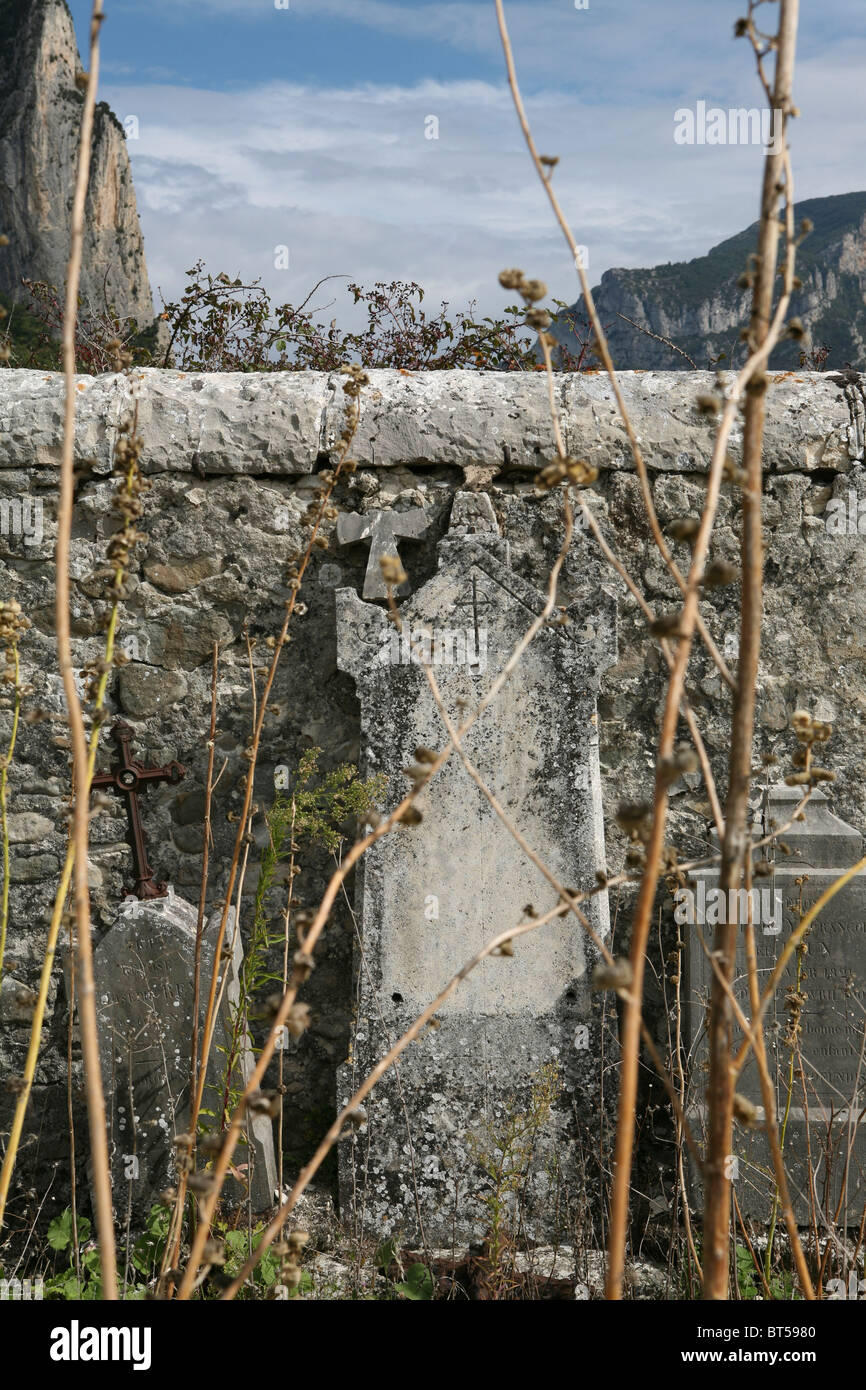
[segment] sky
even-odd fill
[[[201,257],[210,271],[260,278],[279,302],[299,303],[324,276],[333,276],[313,301],[324,317],[350,321],[345,283],[417,280],[431,302],[496,314],[515,297],[497,286],[498,270],[512,265],[546,281],[554,298],[573,302],[579,291],[575,268],[528,158],[506,84],[493,0],[105,0],[100,94],[125,124],[156,307],[182,290],[185,271]],[[677,111],[764,105],[749,44],[732,36],[746,0],[511,0],[505,8],[528,112],[541,152],[559,157],[554,184],[584,255],[592,285],[612,266],[647,266],[696,257],[756,220],[764,155],[758,144],[677,144]],[[866,189],[862,91],[866,60],[865,0],[803,0],[794,94],[802,115],[793,125],[792,144],[797,199]],[[80,44],[86,42],[89,0],[71,0]],[[779,7],[766,0],[760,11],[772,29]]]

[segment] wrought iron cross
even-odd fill
[[[95,775],[92,780],[92,789],[109,788],[124,798],[128,817],[127,840],[132,849],[135,880],[135,887],[131,890],[139,899],[150,899],[165,896],[168,886],[163,882],[155,883],[148,860],[146,842],[138,802],[138,793],[152,783],[163,781],[175,784],[186,775],[186,768],[175,760],[163,767],[147,768],[133,758],[130,746],[135,731],[127,724],[119,721],[112,729],[111,736],[118,746],[120,762],[108,772]]]

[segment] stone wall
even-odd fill
[[[218,897],[231,854],[251,713],[248,636],[254,669],[265,668],[288,594],[287,558],[305,538],[302,518],[343,428],[342,377],[323,374],[200,376],[150,370],[128,377],[79,378],[76,451],[79,474],[73,548],[73,637],[77,665],[101,656],[104,546],[113,530],[111,460],[118,424],[136,403],[150,482],[135,571],[122,610],[121,643],[130,661],[110,677],[109,708],[134,724],[138,752],[161,763],[177,758],[190,769],[184,782],[147,792],[143,814],[156,874],[194,901],[199,881],[213,643],[220,647],[217,768],[225,761],[214,808],[213,894]],[[764,655],[759,679],[756,754],[790,752],[789,714],[801,705],[835,725],[826,758],[838,773],[835,807],[852,825],[866,829],[866,802],[859,773],[866,755],[864,590],[866,539],[857,529],[857,499],[866,499],[863,401],[859,386],[816,374],[772,377],[768,400],[765,493],[767,561]],[[543,375],[371,372],[353,453],[359,468],[337,491],[341,512],[425,509],[429,525],[419,539],[398,542],[414,590],[432,576],[455,490],[480,487],[489,493],[517,575],[539,588],[559,547],[558,499],[535,494],[533,475],[554,451]],[[12,914],[0,1016],[0,1071],[20,1072],[27,1038],[26,990],[35,980],[63,847],[68,752],[62,745],[61,691],[54,653],[52,560],[63,391],[55,374],[0,372],[0,598],[16,597],[33,623],[22,648],[31,707],[48,719],[23,725],[10,777]],[[255,799],[267,806],[278,766],[294,767],[305,747],[320,747],[325,767],[358,759],[359,715],[353,680],[336,666],[335,594],[340,587],[361,591],[369,554],[363,543],[339,547],[335,533],[328,552],[317,552],[272,698]],[[602,676],[599,698],[600,753],[610,870],[622,863],[622,840],[612,820],[619,801],[648,795],[663,676],[661,655],[619,579],[599,559],[590,536],[579,530],[563,571],[562,603],[583,602],[604,590],[618,602],[618,662]],[[643,519],[640,492],[608,381],[597,374],[556,378],[567,448],[600,468],[592,502],[606,535],[656,609],[674,606],[676,595]],[[314,1026],[287,1056],[286,1136],[290,1161],[306,1156],[333,1113],[335,1071],[348,1054],[353,923],[345,902],[328,929],[308,991]],[[643,449],[661,522],[698,510],[714,431],[693,403],[714,381],[705,373],[624,373],[621,381]],[[58,970],[21,1170],[24,1187],[43,1190],[46,1164],[66,1161],[66,1005]],[[94,818],[91,863],[95,932],[103,935],[122,895],[129,859],[121,815]],[[717,673],[699,650],[692,663],[689,690],[718,777],[723,783],[729,704]],[[707,807],[700,779],[692,774],[674,788],[672,834],[686,852],[706,843]],[[703,607],[715,641],[732,664],[736,660],[737,589],[710,594]],[[737,495],[724,490],[713,556],[736,560]],[[304,856],[297,897],[315,903],[328,869],[328,855]],[[254,893],[261,831],[246,875],[245,892]],[[628,911],[611,902],[615,931],[626,931]],[[7,1124],[10,1096],[0,1100],[0,1129]],[[64,1201],[60,1174],[51,1200]],[[80,1105],[77,1062],[72,1101]]]

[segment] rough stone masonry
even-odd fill
[[[305,534],[300,521],[343,428],[341,378],[317,373],[225,376],[147,371],[79,380],[76,453],[79,470],[73,552],[73,636],[78,664],[101,655],[99,571],[112,529],[110,467],[118,425],[137,398],[149,491],[136,568],[122,609],[120,639],[129,662],[112,676],[108,708],[133,725],[141,757],[160,764],[178,759],[190,770],[182,785],[153,790],[142,810],[157,875],[193,902],[199,883],[212,648],[220,651],[217,756],[225,765],[214,807],[213,893],[221,892],[236,828],[226,817],[239,807],[251,708],[249,668],[263,668],[288,595],[286,560]],[[758,688],[756,755],[790,753],[789,715],[803,705],[835,727],[826,755],[837,774],[833,810],[861,833],[866,825],[862,792],[866,559],[866,486],[862,385],[823,375],[786,373],[770,378],[764,508],[767,567],[763,657]],[[336,496],[343,515],[425,513],[428,525],[406,537],[390,526],[415,595],[434,577],[456,492],[478,485],[487,493],[517,581],[542,591],[562,536],[557,498],[536,496],[532,477],[554,453],[544,379],[538,374],[370,372],[354,454],[360,466]],[[0,1066],[6,1075],[20,1072],[46,920],[65,843],[64,796],[68,775],[54,647],[52,570],[63,385],[54,373],[0,372],[0,595],[17,599],[33,622],[22,651],[31,707],[46,710],[52,722],[23,725],[10,777],[11,927],[0,1013]],[[362,726],[354,680],[337,662],[337,590],[362,593],[370,552],[360,538],[317,555],[304,591],[305,604],[275,685],[255,794],[262,807],[273,797],[275,767],[295,768],[304,749],[320,748],[322,767],[359,762]],[[599,764],[608,868],[621,868],[624,843],[613,821],[618,802],[648,795],[664,669],[659,651],[623,586],[598,557],[590,536],[579,530],[563,571],[559,602],[589,609],[605,588],[617,599],[618,657],[601,678],[598,699]],[[674,606],[677,596],[651,541],[622,426],[604,376],[558,376],[555,388],[568,448],[600,468],[591,501],[605,535],[656,607]],[[286,1157],[289,1164],[304,1161],[334,1115],[337,1069],[349,1056],[353,1006],[351,911],[343,901],[329,925],[307,993],[313,1028],[284,1053]],[[712,426],[695,411],[695,398],[714,383],[710,374],[624,373],[621,380],[646,457],[661,524],[699,508],[711,446]],[[47,1189],[46,1213],[65,1205],[67,1010],[59,971],[30,1114],[14,1209],[25,1223]],[[113,922],[130,862],[120,810],[94,818],[90,871],[97,939]],[[724,778],[729,710],[718,674],[698,651],[688,685],[717,777]],[[671,836],[685,851],[705,849],[707,799],[691,773],[673,789]],[[736,589],[720,589],[703,601],[709,628],[729,662],[736,662]],[[306,847],[295,892],[303,903],[316,903],[330,866],[328,854]],[[736,561],[737,496],[725,490],[714,540],[714,556]],[[669,1196],[664,1165],[652,1160],[643,1176],[649,1201]],[[611,900],[613,937],[621,950],[629,921],[628,901]],[[260,827],[244,886],[250,902],[264,833]],[[81,1125],[80,1063],[74,1050],[73,1106]],[[7,1126],[12,1098],[0,1099],[0,1131]],[[663,1043],[668,1027],[660,1004],[654,1022]],[[387,790],[389,805],[406,784]]]

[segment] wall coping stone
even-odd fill
[[[129,413],[135,391],[139,404],[139,430],[144,440],[143,469],[149,473],[191,473],[198,476],[295,476],[313,473],[337,448],[344,419],[343,377],[338,373],[193,373],[151,368],[124,375],[77,377],[76,460],[96,459],[96,473],[107,473],[119,421]],[[508,471],[536,469],[554,455],[545,373],[500,373],[462,370],[409,373],[396,370],[371,370],[362,395],[361,423],[351,452],[361,465],[372,467],[478,466]],[[833,374],[772,372],[767,397],[765,465],[774,472],[847,471],[864,457],[865,422],[863,385],[847,387]],[[713,390],[714,372],[622,372],[618,378],[649,468],[660,472],[701,472],[708,468],[715,423],[695,411],[695,397]],[[24,369],[0,370],[0,470],[59,465],[64,392],[62,374]],[[567,448],[602,469],[632,469],[631,455],[606,373],[557,374],[555,387]],[[730,452],[738,457],[742,440],[742,416],[736,417]]]

